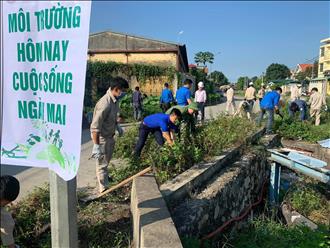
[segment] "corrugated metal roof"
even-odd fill
[[[183,46],[184,44],[179,43],[175,42],[165,41],[152,38],[151,38],[144,36],[132,34],[125,33],[119,32],[108,30],[106,31],[105,31],[94,33],[92,33],[88,36],[95,36],[100,35],[106,33],[111,33],[120,35],[127,36],[135,38],[143,39],[152,41],[165,43],[167,44],[179,46]]]

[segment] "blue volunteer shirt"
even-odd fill
[[[169,114],[159,113],[155,113],[157,114],[153,114],[146,117],[145,118],[143,122],[147,127],[152,128],[160,128],[162,132],[167,132],[171,130],[169,129],[172,129],[176,131],[178,130],[177,126],[173,124],[170,120],[170,116]]]
[[[190,90],[186,87],[182,86],[178,91],[177,89],[176,96],[176,100],[178,105],[184,106],[188,105],[188,101],[187,100],[191,98],[191,94]]]
[[[173,100],[173,96],[171,90],[170,90],[166,88],[164,89],[163,89],[160,100],[160,103],[169,103],[173,102],[174,98]]]
[[[269,92],[265,95],[260,104],[260,107],[263,109],[274,109],[275,106],[279,106],[278,105],[280,98],[280,94],[276,91],[272,91],[270,92]]]

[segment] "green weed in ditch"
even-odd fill
[[[293,185],[288,191],[284,197],[284,201],[290,204],[292,208],[313,221],[318,224],[330,225],[329,214],[330,216],[330,201],[326,195],[328,191],[327,186],[321,183],[305,178],[304,180]]]
[[[310,230],[308,227],[302,226],[287,227],[287,226],[277,221],[267,218],[261,218],[253,221],[250,227],[241,232],[237,233],[237,235],[232,238],[231,244],[224,247],[229,248],[229,247],[246,248],[288,248],[286,247],[295,248],[329,247],[330,243],[329,241],[328,228],[324,226],[320,226],[318,230],[314,231]]]

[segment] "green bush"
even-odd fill
[[[123,137],[118,139],[116,145],[114,155],[119,158],[128,158],[130,165],[124,169],[112,171],[114,177],[123,179],[133,174],[146,167],[150,166],[154,167],[156,177],[158,182],[161,183],[179,174],[188,169],[196,163],[213,156],[218,155],[225,149],[243,142],[247,136],[253,133],[256,129],[254,123],[242,118],[236,117],[220,116],[219,118],[208,122],[201,126],[197,127],[195,132],[191,134],[185,130],[185,125],[181,125],[181,137],[177,140],[173,146],[166,145],[160,148],[151,136],[148,140],[141,155],[141,159],[137,161],[133,160],[131,155],[134,150],[134,146],[137,141],[138,133],[138,129],[134,128],[128,131]],[[116,174],[121,176],[116,176]]]
[[[134,121],[133,116],[132,95],[132,93],[127,93],[120,101],[120,114],[125,121],[128,122]],[[149,96],[143,99],[143,107],[142,114],[144,117],[152,114],[162,112],[159,102],[159,97],[157,96]]]
[[[321,125],[317,126],[314,125],[314,121],[313,119],[303,122],[301,122],[298,118],[299,113],[297,113],[293,119],[289,118],[288,109],[288,103],[281,111],[284,117],[283,120],[277,117],[275,120],[275,130],[283,137],[287,139],[302,140],[312,142],[316,142],[325,139],[330,138],[330,97],[327,98],[328,111],[321,111]]]
[[[330,122],[323,124],[319,126],[316,126],[311,123],[307,122],[303,122],[296,120],[292,120],[288,118],[283,119],[285,120],[277,120],[275,125],[278,133],[283,137],[287,139],[302,140],[308,141],[311,142],[317,142],[317,141],[325,139],[330,138]]]
[[[218,155],[222,152],[224,148],[227,148],[241,142],[256,130],[255,124],[252,122],[244,118],[234,117],[220,116],[219,118],[209,122],[201,128],[199,133],[197,134],[198,138],[198,145],[203,152],[204,156],[213,156]]]

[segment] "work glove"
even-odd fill
[[[101,150],[101,146],[98,144],[94,144],[93,147],[92,152],[92,156],[90,157],[95,158],[97,159],[100,158],[102,154]]]
[[[325,105],[325,108],[324,108],[326,112],[328,111],[328,107],[329,106]]]
[[[279,111],[279,109],[275,109],[275,113],[277,114],[281,113]]]

